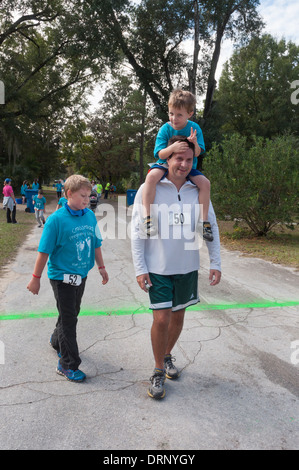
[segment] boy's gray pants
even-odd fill
[[[43,225],[41,224],[45,222],[44,214],[43,216],[44,211],[40,209],[41,210],[35,210],[35,214],[37,221],[39,225]]]

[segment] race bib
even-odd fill
[[[75,286],[79,286],[81,284],[82,280],[81,276],[76,274],[64,274],[64,277],[63,282],[67,284],[68,284]]]
[[[170,225],[174,226],[185,225],[191,225],[191,215],[190,213],[174,212],[169,212],[168,217],[169,226]]]

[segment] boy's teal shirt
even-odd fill
[[[181,135],[189,137],[191,133],[191,126],[197,133],[197,142],[199,146],[202,150],[201,153],[205,153],[205,147],[202,130],[198,124],[193,121],[188,120],[186,125],[183,129],[177,130],[174,129],[169,122],[164,124],[159,130],[156,139],[154,151],[154,156],[158,159],[156,163],[162,164],[167,160],[159,159],[159,155],[158,155],[160,151],[168,146],[168,142],[170,138],[177,135]],[[193,164],[192,168],[197,168],[197,157],[194,157]]]
[[[102,240],[95,215],[92,211],[88,209],[83,211],[70,211],[67,204],[60,209],[49,216],[45,224],[39,245],[38,252],[49,254],[48,267],[48,279],[63,280],[65,274],[75,274],[79,275],[83,278],[87,276],[89,270],[93,268],[95,260],[95,249],[101,246]]]
[[[38,197],[36,194],[33,198],[34,202],[34,204],[35,208],[39,210],[43,210],[45,206],[46,202],[46,201],[45,197],[39,198]]]

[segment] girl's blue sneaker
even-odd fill
[[[78,370],[64,369],[61,365],[59,360],[58,362],[57,368],[56,370],[58,374],[63,376],[66,377],[69,381],[76,382],[81,382],[86,378],[86,374],[84,374],[81,370],[77,369]]]

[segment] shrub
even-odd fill
[[[299,144],[295,137],[288,135],[277,137],[272,140],[256,137],[252,146],[248,147],[246,137],[235,134],[225,138],[221,145],[213,145],[205,160],[205,173],[211,182],[211,198],[216,209],[218,217],[225,217],[229,216],[234,219],[242,219],[257,236],[266,235],[276,224],[284,224],[291,229],[298,213],[298,190]]]

